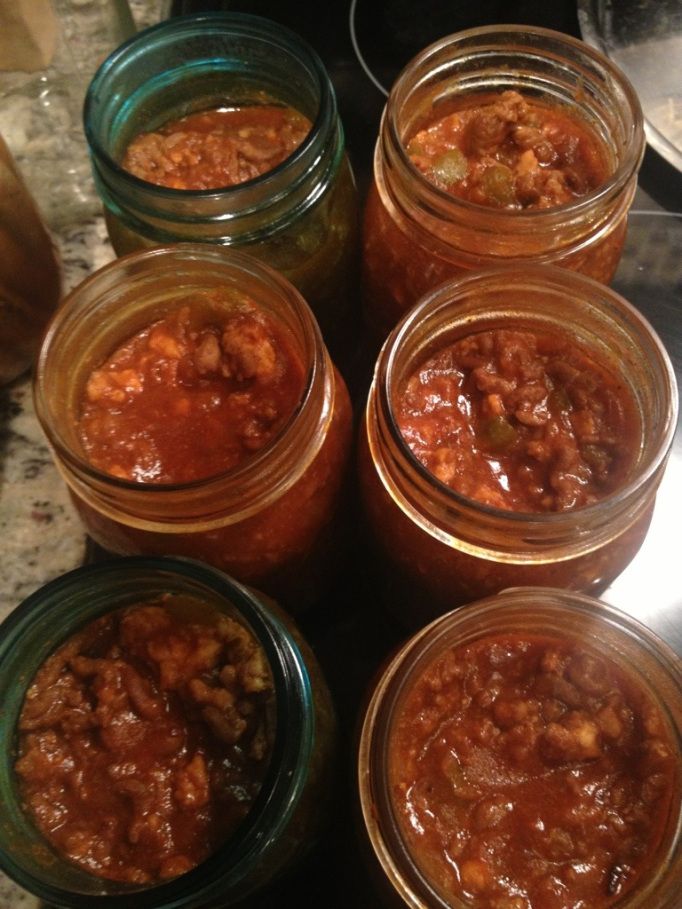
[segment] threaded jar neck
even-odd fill
[[[507,269],[492,270],[449,282],[424,297],[389,336],[378,358],[365,417],[370,452],[379,478],[396,505],[427,534],[451,547],[503,562],[530,563],[571,559],[598,548],[633,524],[651,505],[671,448],[677,417],[677,397],[675,377],[670,359],[653,329],[638,311],[613,291],[583,275],[554,267],[528,266],[522,271]],[[566,511],[532,514],[510,511],[479,503],[444,485],[418,461],[400,432],[395,413],[396,399],[409,376],[431,354],[459,338],[481,331],[509,327],[556,332],[567,335],[616,370],[635,401],[640,422],[639,449],[627,484],[594,504]]]
[[[248,255],[205,244],[178,244],[121,257],[89,278],[67,297],[48,329],[39,358],[34,385],[36,411],[65,480],[80,498],[111,518],[144,529],[169,532],[207,530],[234,524],[260,512],[290,489],[304,473],[321,448],[332,416],[335,390],[333,368],[318,327],[303,298],[283,277]],[[305,381],[297,408],[277,436],[265,447],[234,468],[216,476],[187,483],[171,484],[137,483],[100,472],[88,461],[78,434],[79,405],[88,374],[120,344],[161,316],[175,300],[189,293],[204,291],[223,286],[248,296],[288,330],[304,368]]]
[[[310,675],[294,635],[270,605],[220,571],[190,559],[150,558],[126,558],[74,570],[46,585],[21,604],[0,628],[0,653],[3,657],[0,684],[4,706],[0,721],[4,742],[12,741],[26,692],[41,664],[75,632],[106,613],[170,595],[192,601],[245,624],[261,646],[271,672],[274,691],[274,735],[268,769],[262,787],[236,836],[230,839],[199,866],[173,880],[146,889],[91,875],[69,861],[61,859],[40,841],[20,799],[13,771],[14,749],[5,747],[0,765],[0,784],[7,813],[0,837],[0,864],[23,886],[50,903],[81,909],[102,905],[116,909],[165,909],[236,901],[251,889],[278,847],[306,786],[316,732]]]
[[[546,262],[577,251],[600,240],[625,215],[631,203],[645,146],[641,107],[633,87],[616,66],[582,42],[551,30],[516,26],[491,26],[464,31],[443,39],[424,50],[402,72],[391,90],[383,116],[375,154],[375,178],[383,203],[397,222],[419,232],[438,255],[469,268],[500,258]],[[412,163],[406,151],[406,142],[424,122],[430,111],[447,102],[514,89],[528,97],[574,111],[593,130],[608,153],[612,172],[606,183],[573,202],[553,208],[518,211],[488,207],[460,199],[430,183]]]
[[[260,17],[238,13],[205,13],[174,18],[144,30],[113,53],[95,74],[84,101],[84,126],[98,189],[106,206],[131,229],[160,242],[191,240],[237,244],[260,240],[279,232],[301,216],[331,186],[342,160],[344,142],[333,88],[321,60],[310,46],[290,30]],[[265,100],[291,106],[311,120],[312,128],[300,146],[275,169],[241,184],[213,190],[177,190],[149,183],[124,170],[119,163],[129,142],[139,133],[151,131],[165,122],[196,111],[228,105],[261,103]]]

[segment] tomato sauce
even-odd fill
[[[205,190],[229,187],[254,179],[272,170],[289,157],[301,145],[313,125],[306,117],[291,107],[273,104],[260,104],[206,110],[168,121],[158,129],[138,136],[127,147],[122,160],[123,168],[143,180],[165,187],[182,190]]]
[[[149,483],[182,483],[212,477],[232,469],[270,443],[284,427],[300,402],[305,382],[304,368],[285,329],[245,296],[235,304],[226,291],[216,290],[178,301],[176,309],[131,337],[89,375],[81,403],[79,433],[89,461],[99,470],[123,479]],[[232,307],[228,314],[219,314],[221,305]]]
[[[569,336],[547,331],[493,329],[456,340],[442,348],[417,367],[399,392],[395,405],[396,419],[402,435],[419,461],[441,482],[469,498],[497,508],[521,512],[563,511],[590,505],[613,492],[627,481],[638,452],[640,425],[633,396],[616,372],[596,361],[591,353],[578,346]]]
[[[196,604],[165,598],[120,610],[100,618],[66,641],[41,667],[29,689],[20,715],[17,770],[23,798],[39,829],[62,854],[90,873],[114,880],[144,885],[185,873],[211,854],[242,822],[260,789],[271,749],[274,693],[265,654],[251,633],[237,621]]]
[[[413,135],[407,144],[407,151],[413,163],[428,180],[440,188],[464,200],[483,205],[514,209],[551,208],[571,202],[603,184],[609,176],[609,165],[603,144],[587,124],[560,108],[526,99],[516,91],[505,91],[498,96],[468,99],[466,106],[444,116],[440,115]]]
[[[646,694],[622,669],[582,644],[549,636],[509,634],[485,637],[447,650],[426,668],[403,700],[391,733],[391,792],[401,831],[418,866],[446,900],[457,898],[478,909],[603,909],[616,903],[638,883],[659,843],[673,800],[676,756],[664,718]]]

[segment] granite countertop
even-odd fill
[[[0,391],[0,534],[3,544],[0,596],[0,620],[4,619],[18,603],[49,580],[81,564],[85,558],[86,537],[64,484],[52,460],[43,433],[34,414],[30,376],[26,375]],[[94,270],[114,258],[102,217],[56,236],[63,263],[65,289],[72,288]]]

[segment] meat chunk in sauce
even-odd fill
[[[270,751],[274,721],[272,680],[264,652],[250,632],[236,620],[193,605],[191,619],[168,598],[134,606],[98,619],[62,645],[42,666],[28,691],[19,721],[19,744],[16,768],[24,800],[39,828],[59,852],[88,871],[108,879],[145,885],[186,872],[211,854],[243,820],[261,786]]]

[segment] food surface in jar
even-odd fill
[[[561,108],[530,100],[515,91],[506,91],[496,96],[473,97],[467,100],[466,106],[444,116],[440,114],[408,140],[407,151],[414,165],[436,186],[462,199],[482,205],[513,209],[545,209],[569,203],[602,185],[609,176],[608,157],[603,143],[586,123]]]
[[[179,300],[172,312],[138,332],[114,351],[102,365],[89,374],[82,397],[79,432],[88,460],[99,470],[127,480],[156,483],[178,483],[213,477],[236,466],[272,441],[292,415],[300,401],[305,382],[304,367],[286,330],[244,295],[235,303],[227,290],[217,289]]]
[[[57,851],[94,875],[144,885],[185,873],[208,856],[241,824],[261,786],[270,755],[274,716],[272,680],[265,653],[250,631],[236,620],[183,598],[166,596],[104,615],[68,639],[40,668],[27,693],[19,721],[16,769],[23,798],[37,825]]]
[[[311,122],[302,114],[288,106],[273,104],[254,104],[242,106],[209,109],[168,121],[156,130],[137,136],[127,147],[122,160],[123,168],[141,179],[158,185],[181,190],[203,190],[229,187],[254,179],[274,169],[299,147],[311,129]]]
[[[526,513],[567,510],[592,504],[622,486],[629,476],[639,448],[640,423],[631,391],[614,367],[605,367],[568,335],[551,330],[512,330],[496,328],[457,339],[431,355],[416,368],[399,391],[394,406],[398,426],[412,453],[439,481],[467,497],[492,507]]]
[[[662,714],[637,683],[612,662],[606,660],[581,643],[547,636],[500,634],[448,649],[428,666],[410,690],[398,712],[391,735],[391,792],[400,827],[418,866],[446,899],[458,898],[477,909],[602,909],[615,903],[637,885],[658,845],[674,798],[676,755]]]

